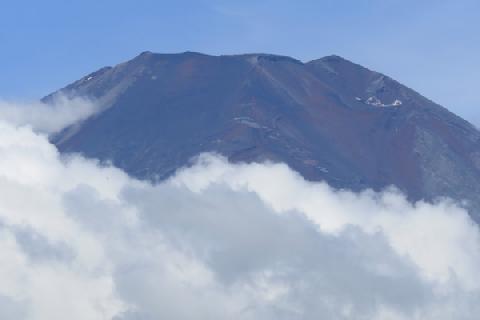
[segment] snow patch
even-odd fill
[[[402,100],[396,99],[391,103],[383,103],[379,98],[375,96],[372,96],[365,100],[364,100],[358,97],[355,97],[356,100],[364,102],[366,104],[378,107],[397,107],[403,104]]]
[[[252,119],[248,117],[235,117],[234,120],[235,121],[252,128],[259,129],[268,129],[268,127],[263,126],[259,124]]]

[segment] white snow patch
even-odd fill
[[[377,106],[384,106],[383,104],[377,97],[373,96],[371,97],[369,97],[366,101],[367,104]]]
[[[370,96],[365,102],[365,103],[373,106],[382,107],[397,107],[403,104],[401,100],[397,99],[395,99],[392,103],[388,104],[383,103],[380,99],[375,96]]]
[[[250,127],[257,129],[268,129],[268,128],[259,124],[252,119],[248,117],[235,117],[234,120],[235,121],[247,126]]]

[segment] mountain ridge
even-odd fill
[[[54,136],[52,140],[62,152],[80,152],[87,156],[111,161],[135,177],[152,180],[166,178],[198,153],[211,151],[221,153],[233,161],[261,161],[266,159],[284,162],[308,179],[326,181],[334,187],[357,191],[370,188],[378,191],[392,184],[407,194],[411,200],[430,200],[447,196],[459,201],[466,199],[475,213],[480,207],[480,201],[476,196],[480,189],[480,134],[474,126],[442,107],[389,77],[335,55],[305,62],[289,57],[267,54],[222,55],[215,56],[192,52],[177,54],[159,54],[144,52],[130,60],[112,67],[102,68],[57,91],[70,97],[85,96],[98,100],[103,111],[85,121]]]

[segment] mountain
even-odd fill
[[[225,56],[212,56],[190,52],[178,54],[159,54],[144,52],[130,61],[96,71],[58,91],[68,96],[85,96],[96,99],[102,107],[102,111],[83,122],[66,129],[52,138],[61,152],[80,152],[88,157],[109,160],[135,177],[153,180],[164,179],[189,162],[192,157],[202,152],[213,151],[223,154],[233,161],[261,161],[267,159],[284,162],[310,180],[324,180],[334,187],[358,191],[367,188],[380,190],[392,184],[407,194],[410,200],[429,199],[446,196],[461,201],[466,200],[475,220],[480,221],[480,134],[471,124],[391,78],[336,56],[330,56],[305,63],[289,57],[266,54],[252,54]]]

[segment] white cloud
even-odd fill
[[[178,174],[175,178],[176,183],[184,185],[193,191],[199,192],[213,183],[221,182],[234,189],[245,189],[253,191],[277,212],[284,212],[294,210],[303,213],[325,233],[337,234],[350,225],[358,226],[366,233],[373,234],[380,231],[388,238],[390,244],[399,255],[408,255],[418,265],[429,279],[441,282],[449,280],[453,270],[465,286],[480,288],[480,280],[475,269],[469,268],[480,264],[480,240],[477,226],[469,217],[465,211],[446,199],[435,204],[420,202],[411,205],[395,188],[379,194],[368,191],[358,194],[346,191],[334,191],[325,184],[309,183],[293,172],[286,165],[260,164],[231,166],[223,159],[205,155],[199,159],[197,167]]]
[[[42,102],[26,103],[11,102],[0,100],[0,118],[11,124],[19,126],[29,125],[37,132],[42,132],[48,134],[60,131],[68,126],[85,119],[92,115],[99,110],[95,103],[85,98],[76,97],[71,99],[59,94],[54,96],[51,102],[47,103]]]
[[[31,128],[0,122],[0,276],[0,318],[33,320],[82,319],[148,320],[153,319],[291,319],[477,319],[480,311],[480,233],[465,211],[449,202],[410,204],[397,190],[388,190],[380,194],[367,191],[359,194],[333,190],[326,184],[308,182],[282,164],[232,164],[217,155],[201,155],[193,166],[182,170],[169,180],[156,185],[134,180],[120,170],[77,156],[62,156],[44,135],[35,133]]]

